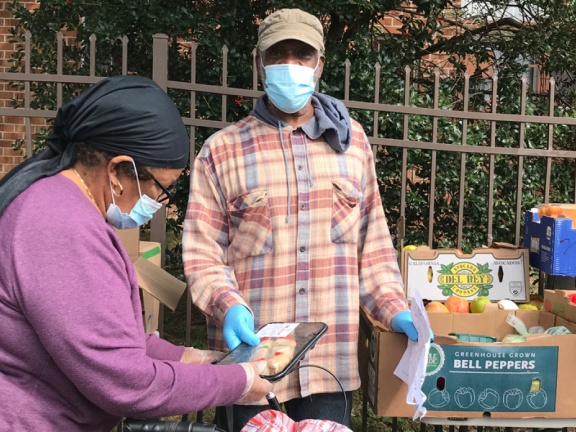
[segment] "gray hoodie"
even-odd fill
[[[301,127],[304,133],[311,139],[316,139],[323,135],[327,142],[333,150],[339,153],[345,152],[349,148],[351,141],[351,125],[349,113],[344,105],[341,101],[330,96],[315,92],[310,99],[315,110],[315,114],[313,118]],[[269,112],[267,108],[268,96],[263,94],[258,100],[255,109],[249,114],[260,120],[273,126],[282,128],[288,126],[288,124],[278,119]]]

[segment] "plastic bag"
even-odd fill
[[[517,317],[516,317],[514,312],[512,312],[506,317],[506,322],[514,328],[520,335],[525,336],[528,332],[526,327],[522,320]]]
[[[502,343],[521,343],[526,341],[526,336],[522,335],[516,335],[513,334],[505,336],[502,340]]]
[[[543,334],[545,333],[545,329],[541,326],[537,326],[533,327],[528,330],[528,334]]]
[[[566,328],[567,327],[562,326],[558,326],[556,327],[552,327],[548,329],[545,333],[551,335],[566,335],[571,334],[573,333]]]

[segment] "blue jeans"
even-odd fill
[[[315,394],[305,398],[301,398],[293,399],[284,403],[287,414],[291,419],[297,422],[308,419],[330,420],[340,423],[344,415],[344,425],[350,427],[350,422],[352,403],[352,392],[346,392],[346,396],[348,403],[346,413],[344,414],[344,399],[343,395],[340,391],[339,393],[331,393]],[[218,427],[228,432],[238,432],[254,417],[261,412],[271,409],[268,405],[249,406],[233,405],[233,431],[229,430],[225,407],[217,407],[214,422]]]

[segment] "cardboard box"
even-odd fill
[[[576,323],[576,305],[571,304],[571,299],[567,296],[570,294],[574,294],[574,291],[556,290],[545,290],[544,295],[544,308],[546,311],[563,318],[573,323]]]
[[[565,276],[576,277],[576,240],[576,229],[572,229],[572,219],[561,217],[552,218],[548,216],[543,216],[540,220],[537,211],[529,211],[525,212],[524,246],[530,250],[530,264],[550,275]]]
[[[159,300],[153,296],[146,290],[142,289],[142,278],[137,275],[141,289],[141,293],[143,312],[143,318],[145,331],[150,334],[158,330],[160,306]],[[161,268],[161,247],[160,243],[154,242],[139,242],[139,255],[150,263],[160,268]]]
[[[116,233],[120,239],[126,251],[132,262],[134,262],[138,259],[139,255],[140,229],[138,227],[133,229],[125,230],[121,230],[115,229]]]
[[[131,230],[115,230],[133,263],[141,292],[143,307],[143,323],[145,331],[150,334],[158,329],[158,323],[160,302],[175,311],[179,300],[186,289],[186,284],[163,270],[161,266],[161,244],[154,242],[139,242],[139,228]]]
[[[479,296],[487,297],[494,302],[504,299],[523,302],[529,301],[529,292],[530,282],[529,277],[528,250],[504,243],[494,243],[488,248],[474,250],[472,254],[466,255],[455,249],[446,249],[432,250],[427,247],[420,247],[416,250],[403,250],[402,255],[402,272],[407,298],[411,298],[413,289],[417,289],[423,299],[433,301],[444,301],[452,295],[462,297],[471,300]]]
[[[553,336],[545,335],[529,335],[525,343],[513,344],[462,343],[447,334],[452,332],[490,335],[501,338],[514,331],[506,322],[506,317],[511,311],[526,323],[527,328],[538,325],[548,328],[557,325],[564,325],[576,331],[576,325],[545,311],[520,310],[516,311],[496,310],[481,314],[455,314],[429,313],[430,323],[436,335],[435,344],[430,353],[423,390],[428,397],[426,404],[428,417],[443,418],[476,418],[486,416],[494,418],[574,418],[576,414],[573,407],[576,399],[574,360],[576,356],[576,335]],[[360,319],[359,356],[363,390],[377,416],[412,417],[415,409],[406,403],[407,385],[393,374],[407,346],[407,336],[389,332],[383,325],[371,319],[363,307]],[[534,379],[540,379],[542,392],[533,394],[530,390]]]

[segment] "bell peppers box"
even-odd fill
[[[527,335],[527,342],[514,344],[461,342],[448,333],[463,333],[495,336],[500,340],[507,335],[515,332],[505,319],[510,312],[521,318],[528,328],[539,325],[547,328],[563,324],[576,334],[576,325],[545,311],[521,310],[514,311],[494,310],[477,314],[427,313],[436,338],[429,354],[425,378],[422,389],[426,396],[427,417],[444,418],[477,418],[481,417],[504,418],[574,418],[576,398],[574,359],[576,355],[576,335],[551,336],[543,334]],[[407,346],[407,337],[387,330],[382,324],[371,319],[365,309],[361,307],[359,347],[359,360],[363,391],[377,416],[412,417],[415,409],[406,403],[407,385],[393,374]]]
[[[524,239],[524,246],[530,250],[530,264],[542,271],[550,275],[567,276],[576,277],[576,229],[572,229],[572,219],[560,216],[556,217],[543,216],[540,220],[536,209],[526,211],[525,216]]]
[[[494,243],[489,247],[474,250],[471,254],[464,254],[456,249],[442,249],[432,250],[427,247],[419,247],[415,250],[403,250],[402,255],[402,273],[404,285],[406,289],[407,298],[411,298],[413,289],[417,289],[423,299],[433,301],[444,301],[451,296],[457,296],[472,300],[480,295],[495,301],[506,299],[521,302],[529,301],[529,264],[528,249],[505,243]]]
[[[563,318],[573,323],[576,323],[576,305],[572,304],[569,294],[576,294],[576,291],[554,290],[545,290],[544,295],[544,308],[546,311]]]
[[[116,230],[119,237],[128,255],[133,263],[141,292],[143,307],[143,317],[144,327],[147,333],[154,333],[158,328],[160,302],[174,311],[186,288],[185,284],[162,269],[161,264],[161,243],[139,241],[139,228],[128,230]]]

